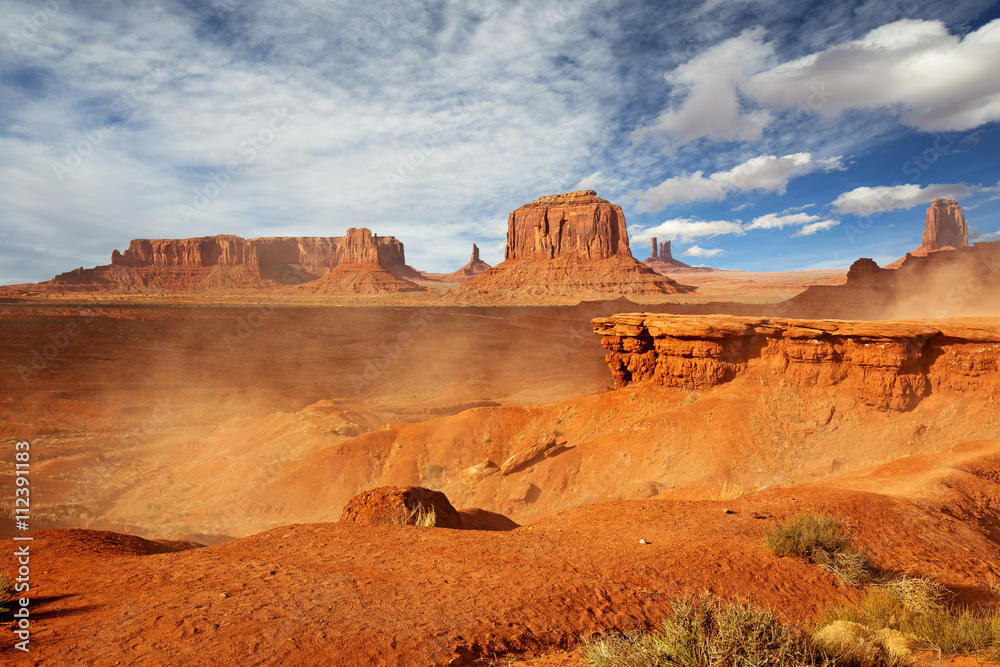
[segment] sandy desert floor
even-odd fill
[[[711,300],[767,307],[799,292],[806,284],[838,284],[844,273],[677,275],[699,291],[661,304],[616,302],[478,306],[442,292],[372,298],[77,296],[0,302],[0,438],[32,443],[32,521],[35,586],[32,664],[205,664],[398,665],[483,664],[523,657],[538,665],[582,665],[576,645],[595,632],[654,627],[673,596],[703,590],[780,609],[791,618],[809,619],[824,603],[858,594],[828,574],[795,559],[776,559],[760,545],[764,529],[801,508],[822,508],[846,518],[877,562],[886,569],[935,575],[964,601],[995,606],[999,598],[991,586],[1000,558],[1000,448],[997,397],[935,394],[907,413],[880,413],[838,389],[790,386],[773,374],[746,376],[706,392],[636,386],[611,391],[611,377],[590,318],[635,310],[690,311]],[[444,491],[455,505],[505,513],[523,526],[511,532],[456,531],[399,526],[365,527],[335,523],[346,500],[363,489],[389,484],[415,484]],[[515,475],[484,474],[483,465],[550,436],[566,443],[561,453]],[[12,458],[2,461],[8,501],[12,499]],[[12,548],[4,548],[0,569],[9,569]],[[0,650],[18,661],[6,636]],[[2,521],[3,537],[15,533],[10,520]],[[733,486],[744,496],[719,500]]]

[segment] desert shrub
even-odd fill
[[[686,598],[672,602],[672,617],[666,620],[661,631],[649,634],[633,633],[600,637],[586,642],[587,664],[597,667],[654,667],[667,665],[681,667],[723,666],[728,667],[789,667],[833,664],[800,626],[783,622],[773,613],[742,604],[727,604],[704,596],[696,599]]]
[[[431,480],[438,478],[444,473],[445,468],[439,464],[431,463],[427,463],[424,468],[424,479]]]
[[[870,563],[864,553],[853,546],[854,537],[846,531],[843,522],[825,513],[804,511],[781,522],[764,537],[764,545],[778,557],[796,555],[807,559],[821,568],[833,573],[849,584],[856,585],[877,579],[878,572]]]
[[[1000,616],[965,606],[952,606],[945,604],[945,589],[932,580],[907,577],[900,577],[869,589],[860,601],[839,604],[826,608],[821,616],[826,624],[845,621],[862,625],[875,630],[888,629],[897,631],[913,638],[922,645],[950,655],[984,655],[1000,659]]]

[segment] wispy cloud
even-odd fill
[[[859,187],[838,196],[831,204],[838,213],[866,216],[876,213],[900,209],[906,209],[921,205],[928,205],[933,198],[958,198],[967,196],[978,190],[978,186],[970,186],[962,184],[936,184],[924,186],[913,184],[904,184],[895,186]]]
[[[667,179],[658,185],[644,191],[631,192],[628,196],[638,202],[637,207],[641,212],[653,212],[661,210],[671,203],[702,201],[720,201],[734,193],[758,190],[783,194],[792,178],[811,173],[843,169],[841,156],[817,160],[809,153],[796,153],[780,157],[773,155],[764,155],[752,158],[726,171],[714,173],[707,177],[700,171]]]

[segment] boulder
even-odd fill
[[[345,505],[339,522],[367,525],[417,525],[423,517],[431,517],[433,512],[433,527],[462,529],[462,517],[443,493],[418,486],[385,486],[366,491],[354,497]]]

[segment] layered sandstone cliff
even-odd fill
[[[845,384],[853,387],[858,400],[877,409],[903,411],[912,409],[924,398],[940,388],[979,392],[995,396],[1000,392],[1000,326],[956,323],[874,322],[719,316],[682,316],[655,314],[622,314],[592,320],[595,332],[602,337],[602,344],[609,352],[606,358],[618,388],[637,382],[692,389],[707,389],[732,380],[752,366],[773,371],[774,379],[802,386],[818,387]]]
[[[595,191],[588,190],[542,197],[510,213],[504,262],[466,283],[460,289],[477,290],[490,293],[573,294],[670,294],[694,291],[654,271],[633,258],[629,246],[625,219],[620,207],[597,196]]]
[[[349,228],[344,237],[267,237],[248,239],[232,235],[222,235],[182,239],[134,239],[124,252],[113,251],[110,265],[86,269],[81,268],[59,275],[50,283],[53,287],[103,291],[160,289],[183,291],[275,288],[287,285],[301,285],[305,291],[335,292],[339,290],[351,293],[414,291],[424,289],[406,279],[416,272],[406,265],[403,244],[392,237],[380,237],[363,228]]]

